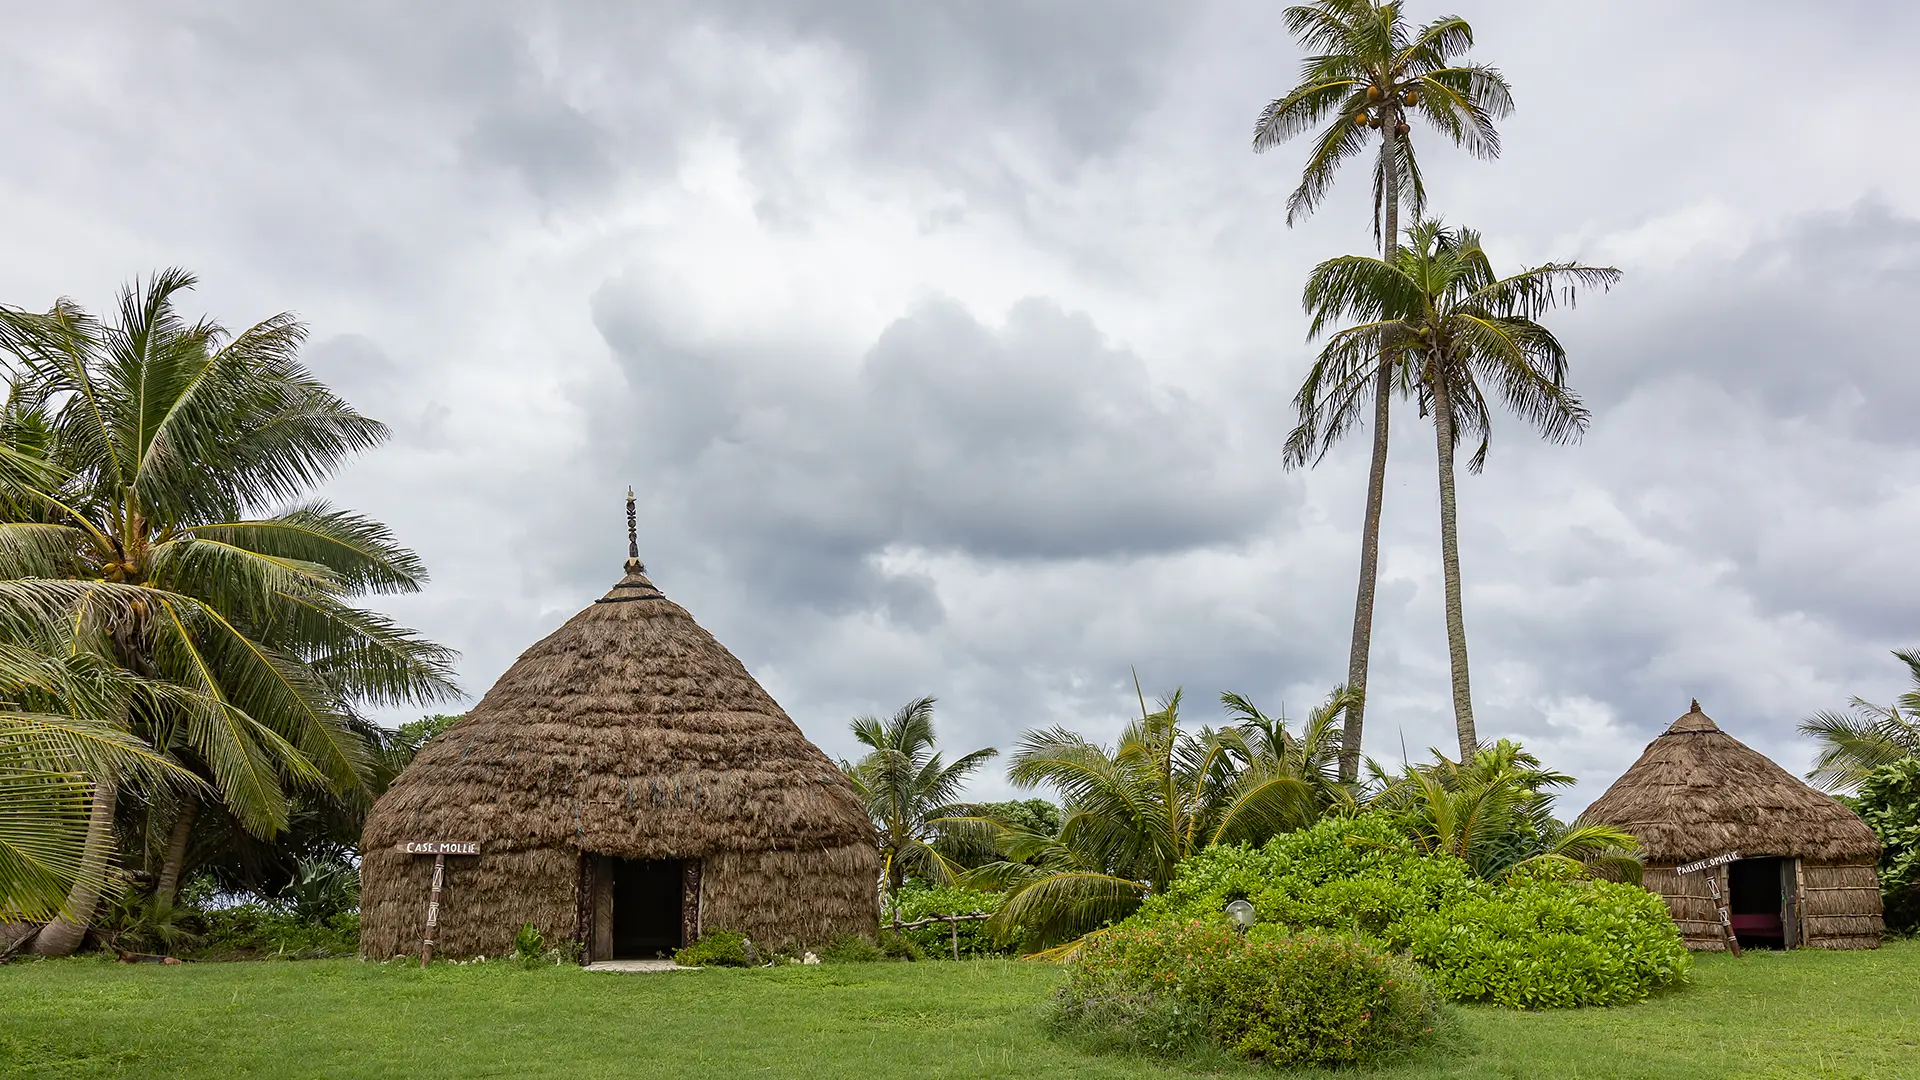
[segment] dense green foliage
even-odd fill
[[[678,950],[673,957],[675,963],[684,967],[745,967],[756,963],[758,959],[746,937],[739,933],[722,930],[713,930],[705,933],[694,943]]]
[[[194,964],[165,968],[80,959],[0,964],[0,1074],[12,1080],[103,1080],[138,1076],[187,1080],[509,1076],[531,1080],[627,1077],[639,1070],[673,1080],[728,1080],[795,1073],[825,1080],[1192,1080],[1193,1064],[1087,1053],[1071,1043],[1044,1037],[1039,1006],[1066,975],[1061,966],[1017,961],[799,966],[619,977],[562,966],[377,964],[350,960],[265,964]],[[1356,1074],[1374,1080],[1899,1080],[1910,1076],[1920,1033],[1920,1011],[1890,1006],[1920,998],[1920,941],[1900,940],[1874,951],[1836,953],[1818,950],[1702,956],[1692,988],[1629,1008],[1533,1012],[1475,1007],[1452,1008],[1445,1043],[1397,1066]],[[1218,1051],[1203,1066],[1211,1076],[1275,1077],[1269,1068],[1237,1065]],[[1304,1069],[1290,1078],[1337,1076]]]
[[[206,932],[198,948],[186,954],[191,959],[243,960],[248,959],[310,959],[354,956],[358,951],[360,918],[358,912],[338,913],[316,922],[275,907],[261,904],[248,904],[202,913]]]
[[[1056,1029],[1108,1047],[1163,1054],[1190,1053],[1205,1040],[1241,1057],[1287,1066],[1374,1063],[1403,1056],[1432,1036],[1438,1017],[1438,998],[1411,964],[1353,938],[1311,935],[1241,934],[1217,922],[1126,924],[1095,937],[1074,959],[1052,1005],[1051,1020]]]
[[[123,894],[99,918],[96,929],[110,952],[167,955],[196,960],[308,959],[355,955],[358,947],[357,875],[340,875],[331,865],[321,864],[298,894],[281,899],[221,905],[216,883],[205,876],[187,884],[173,900],[142,893]]]
[[[1338,688],[1294,732],[1283,717],[1267,717],[1240,695],[1221,695],[1234,724],[1191,731],[1180,726],[1178,690],[1150,713],[1141,695],[1141,714],[1109,748],[1060,727],[1024,733],[1008,776],[1023,788],[1047,784],[1061,796],[1065,819],[1056,834],[1035,832],[985,818],[979,821],[996,829],[1004,860],[971,871],[966,883],[1007,890],[1008,898],[991,925],[1003,941],[1024,938],[1035,944],[1063,943],[1069,952],[1081,935],[1130,915],[1149,892],[1164,888],[1183,859],[1214,844],[1252,842],[1313,822],[1335,807],[1352,805],[1352,793],[1337,780],[1338,719],[1356,700]]]
[[[1884,845],[1879,866],[1887,929],[1901,933],[1920,933],[1920,757],[1910,757],[1869,771],[1860,783],[1858,796],[1850,801]]]
[[[1399,776],[1375,775],[1375,791],[1364,800],[1367,808],[1385,811],[1423,853],[1446,853],[1466,861],[1477,876],[1493,880],[1522,865],[1593,874],[1615,880],[1639,881],[1642,872],[1636,839],[1623,831],[1607,825],[1585,823],[1565,824],[1554,817],[1557,790],[1575,783],[1572,776],[1546,768],[1536,756],[1504,738],[1494,744],[1480,747],[1467,762],[1456,762],[1435,751],[1432,763],[1409,765]]]
[[[1242,846],[1213,848],[1188,861],[1167,892],[1146,903],[1135,919],[1142,924],[1194,920],[1220,923],[1227,901],[1244,898],[1255,906],[1260,922],[1290,932],[1321,930],[1352,934],[1413,957],[1447,998],[1527,1008],[1614,1004],[1638,1000],[1686,978],[1691,963],[1660,897],[1634,886],[1563,875],[1548,869],[1524,870],[1493,881],[1478,878],[1464,861],[1447,854],[1422,854],[1386,814],[1373,813],[1350,819],[1333,818],[1255,849]]]
[[[911,923],[930,916],[997,912],[1006,899],[1003,893],[977,890],[955,885],[934,886],[910,881],[897,896],[898,922]],[[935,924],[902,930],[901,935],[911,941],[921,957],[932,959],[952,956],[954,935],[957,931],[961,958],[1003,955],[1010,950],[989,930],[986,919],[952,924]],[[896,908],[890,903],[882,912],[882,926],[889,927],[895,922]]]

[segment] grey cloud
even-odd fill
[[[728,23],[756,34],[779,32],[835,42],[854,56],[869,80],[870,103],[887,140],[917,155],[940,155],[957,130],[973,126],[981,109],[1023,118],[1033,131],[1076,158],[1101,153],[1125,139],[1142,107],[1159,91],[1163,64],[1187,21],[1176,6],[1133,0],[1074,0],[1065,3],[1024,0],[956,5],[902,5],[879,0],[854,4],[812,0],[741,0],[733,4],[703,5],[703,12],[729,11]]]
[[[463,141],[463,147],[474,161],[506,166],[518,173],[535,193],[549,199],[601,189],[618,174],[604,130],[574,107],[555,98],[536,99],[526,102],[518,102],[482,117]]]
[[[1273,450],[1218,411],[1153,381],[1138,358],[1111,345],[1089,319],[1035,298],[1014,305],[1002,329],[985,326],[952,301],[930,301],[891,323],[847,376],[783,373],[777,357],[671,344],[638,303],[612,288],[596,304],[596,319],[626,372],[631,398],[598,404],[596,432],[661,480],[651,493],[677,521],[732,553],[728,560],[793,599],[835,611],[882,610],[910,628],[932,625],[942,610],[927,578],[880,568],[889,552],[910,551],[1022,562],[1122,558],[1243,542],[1269,527],[1293,497],[1274,469],[1237,463]]]

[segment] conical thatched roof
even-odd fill
[[[1640,838],[1650,864],[1682,863],[1738,850],[1742,855],[1795,857],[1821,862],[1873,862],[1880,852],[1877,838],[1859,817],[1832,796],[1819,792],[1756,751],[1719,729],[1694,701],[1690,710],[1647,746],[1642,755],[1583,815],[1587,820],[1615,825]]]
[[[416,839],[480,839],[491,852],[562,847],[628,859],[697,858],[729,851],[815,851],[874,842],[869,819],[836,765],[806,737],[730,652],[654,586],[635,557],[625,577],[601,598],[522,654],[466,716],[424,748],[376,804],[367,821],[364,840],[369,849]]]

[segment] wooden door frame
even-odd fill
[[[699,938],[701,930],[700,916],[702,885],[702,860],[695,858],[682,858],[681,904],[683,945],[693,945]]]
[[[579,856],[577,873],[576,918],[575,941],[580,945],[580,962],[583,966],[592,962],[595,958],[593,954],[598,880],[596,870],[599,856],[583,851]]]

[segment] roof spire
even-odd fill
[[[1700,706],[1697,698],[1691,700],[1691,706],[1690,711],[1696,713],[1701,712]]]
[[[644,573],[645,567],[639,556],[637,541],[637,523],[635,503],[635,493],[630,485],[626,494],[626,512],[629,546],[628,557],[625,563],[625,569],[628,574]]]

